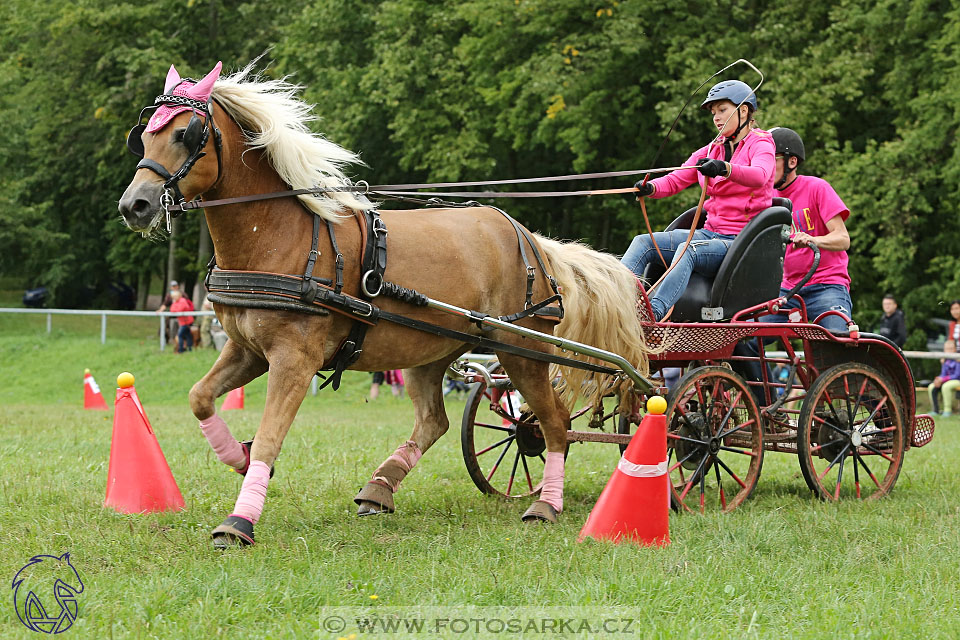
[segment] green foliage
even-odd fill
[[[913,329],[927,329],[921,318],[945,315],[941,303],[960,294],[960,206],[960,164],[955,140],[958,127],[960,9],[934,0],[802,4],[739,0],[717,3],[551,0],[379,0],[360,4],[343,0],[301,0],[287,3],[163,0],[147,3],[54,0],[41,12],[25,0],[11,0],[0,7],[0,114],[6,126],[0,149],[0,268],[28,283],[54,286],[59,304],[80,303],[75,282],[131,281],[145,269],[161,272],[166,247],[144,241],[118,225],[115,205],[134,166],[122,143],[138,109],[156,94],[169,63],[192,75],[204,73],[219,58],[232,70],[272,47],[260,67],[270,76],[289,74],[316,108],[319,130],[338,143],[360,152],[368,167],[356,167],[356,176],[374,183],[509,178],[673,165],[710,139],[712,131],[693,90],[719,68],[742,56],[754,62],[766,75],[759,93],[761,126],[789,125],[803,134],[809,154],[803,171],[827,178],[850,207],[851,271],[856,312],[870,321],[885,290],[899,294]],[[619,252],[644,225],[634,202],[609,196],[501,202],[532,229]],[[196,278],[198,218],[187,218],[178,237],[178,262],[185,279]],[[695,191],[649,205],[653,224],[659,228],[696,200]],[[549,184],[556,189],[623,187],[631,179]],[[692,98],[659,158],[656,153],[671,123],[691,94]],[[757,78],[743,65],[724,75],[755,83]]]

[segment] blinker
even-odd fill
[[[126,143],[128,150],[134,155],[143,159],[145,152],[144,145],[142,139],[142,135],[145,131],[147,124],[141,123],[132,128],[128,135]]]

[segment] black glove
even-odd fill
[[[698,169],[703,176],[712,177],[716,177],[722,175],[726,175],[728,170],[728,166],[726,162],[718,159],[701,159],[698,163]]]
[[[654,192],[654,186],[650,182],[644,183],[642,180],[637,182],[634,186],[637,190],[635,197],[642,197],[652,195]]]

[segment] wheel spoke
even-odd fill
[[[528,467],[526,460],[526,456],[522,456],[522,461],[525,474],[528,484],[529,491],[533,493],[533,486]],[[519,447],[518,450],[519,453]]]
[[[863,467],[878,489],[882,488],[875,476],[866,464],[861,455],[860,455],[855,452],[854,455],[855,461],[859,462]]]
[[[489,473],[486,477],[486,480],[489,482],[496,471],[498,469],[501,462],[512,445],[514,443],[511,441],[504,449],[501,453],[496,462]]]
[[[714,468],[719,492],[719,497],[722,509],[725,510],[726,508],[726,501],[721,479],[719,465],[714,464]],[[716,460],[719,461],[719,458]]]
[[[517,437],[513,434],[489,446],[476,453],[476,456],[479,456],[514,439]]]
[[[835,489],[834,498],[838,500],[839,498],[841,484],[844,464],[846,456],[845,456],[840,459]]]
[[[853,464],[853,468],[855,484],[856,497],[859,499],[861,498],[861,491],[859,479],[859,468],[857,464],[857,459],[859,456],[854,448],[853,455],[854,460]]]
[[[717,436],[721,439],[726,437],[731,434],[741,430],[746,427],[751,426],[757,422],[752,419],[742,423],[727,431]]]
[[[701,445],[704,445],[708,442],[705,440],[698,440],[683,436],[677,434],[667,433],[667,438],[685,441]]]
[[[863,447],[884,458],[893,464],[894,459],[889,456],[881,451],[875,448],[871,445],[865,442],[861,444]]]
[[[500,425],[496,425],[487,423],[476,422],[475,426],[489,429],[502,431],[507,432],[511,432],[515,429],[512,427],[508,427]]]
[[[733,453],[755,457],[758,455],[755,451],[743,449],[739,449],[732,447],[722,445],[719,449]]]
[[[836,463],[846,455],[846,453],[851,446],[851,444],[847,443],[837,456],[833,459],[823,472],[823,473],[818,476],[818,479],[822,481],[823,479]]]
[[[746,489],[747,485],[731,470],[719,457],[715,460],[742,488]]]
[[[512,489],[513,483],[518,465],[519,460],[521,456],[521,452],[518,444],[518,449],[517,454],[515,457],[508,483],[506,494],[510,495]]]
[[[690,480],[685,484],[684,490],[680,497],[680,500],[683,501],[697,476],[698,472],[699,474],[703,468],[705,463],[711,454],[707,453],[702,458]],[[681,471],[681,479],[683,479],[682,469]]]
[[[699,451],[694,450],[689,453],[682,459],[678,461],[673,465],[668,468],[668,473],[673,471],[684,462],[693,457]]]

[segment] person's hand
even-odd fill
[[[703,176],[712,177],[716,177],[722,175],[727,176],[729,165],[724,161],[717,159],[701,159],[698,163],[698,169]]]
[[[644,183],[642,180],[635,183],[634,188],[637,189],[636,198],[648,196],[654,194],[655,188],[653,184],[649,182]]]
[[[933,382],[935,387],[939,387],[941,386],[943,381],[941,377],[937,376],[934,380]]]
[[[791,240],[795,246],[799,247],[812,246],[817,246],[813,236],[803,232],[796,232],[791,236]]]

